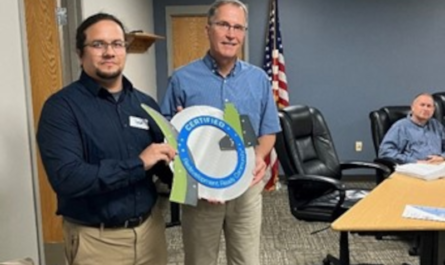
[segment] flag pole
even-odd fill
[[[273,50],[276,50],[276,32],[277,28],[276,17],[276,0],[271,0],[270,3],[270,13],[273,14],[273,22],[274,20],[273,27]]]

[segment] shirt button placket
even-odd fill
[[[128,121],[125,120],[122,114],[122,110],[120,104],[117,104],[117,111],[119,118],[121,121],[123,127],[126,128],[127,128],[128,124],[127,125]]]
[[[222,89],[222,93],[223,107],[224,109],[224,105],[229,102],[229,100],[227,96],[226,86],[227,84],[227,78],[224,78],[223,80]]]

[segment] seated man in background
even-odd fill
[[[432,96],[426,93],[422,93],[415,97],[411,105],[411,112],[407,117],[396,122],[390,129],[385,136],[379,148],[379,158],[388,158],[393,159],[402,164],[407,163],[439,163],[445,161],[445,134],[444,127],[439,121],[432,117],[435,110],[434,102]]]

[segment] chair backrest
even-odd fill
[[[282,130],[277,136],[275,147],[281,165],[287,178],[294,175],[315,175],[339,179],[341,178],[340,164],[329,130],[323,117],[317,109],[302,105],[296,105],[287,107],[279,111],[279,116]],[[322,182],[316,181],[306,181],[304,182],[295,182],[288,189],[289,199],[289,203],[292,213],[297,219],[309,221],[331,221],[338,216],[339,212],[335,205],[336,201],[333,197],[328,206],[309,206],[308,203],[318,199],[327,194],[333,194],[334,190],[332,186]]]
[[[436,108],[434,116],[437,119],[443,124],[445,125],[445,92],[439,92],[432,94],[435,104],[435,108]]]
[[[280,121],[282,128],[282,132],[277,137],[276,149],[281,164],[286,175],[302,174],[309,175],[320,175],[330,177],[337,179],[341,178],[340,164],[331,136],[330,132],[322,115],[317,109],[302,105],[290,106],[280,110]]]
[[[411,110],[411,106],[386,106],[388,107],[383,107],[378,110],[372,111],[369,115],[374,148],[375,150],[376,156],[378,156],[379,147],[385,135],[392,125],[397,121],[403,118],[407,117],[407,116]]]

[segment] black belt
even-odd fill
[[[64,219],[69,222],[72,223],[79,225],[84,226],[99,228],[133,228],[137,227],[147,220],[151,214],[151,211],[148,212],[138,217],[132,218],[129,219],[121,223],[113,224],[103,223],[99,223],[93,224],[78,220],[68,217],[64,216]]]

